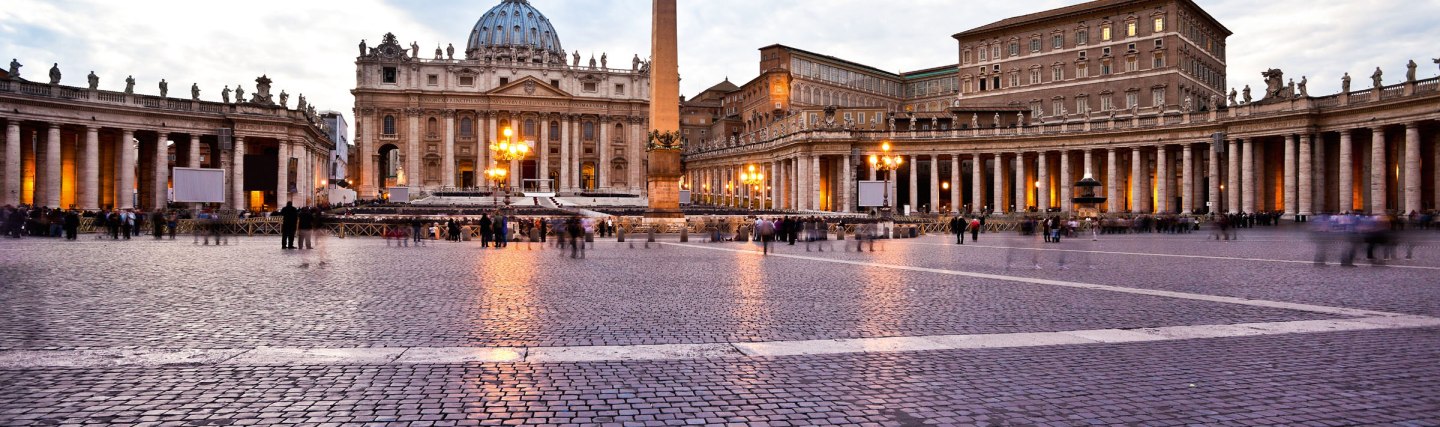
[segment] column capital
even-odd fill
[[[1419,123],[1417,122],[1408,122],[1404,124],[1404,125],[1407,131],[1411,130],[1418,129]]]
[[[63,123],[55,122],[49,122],[49,128],[52,129],[57,129],[65,125]]]

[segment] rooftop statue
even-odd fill
[[[288,108],[286,105],[288,102],[289,95],[283,89],[279,95],[279,104],[284,108]]]
[[[1377,67],[1371,77],[1372,79],[1373,86],[1376,90],[1382,88],[1383,84],[1382,85],[1383,77],[1383,72],[1380,67]]]
[[[195,101],[199,100],[200,89],[198,87],[198,83],[192,83],[191,92],[192,97],[191,99]]]
[[[448,43],[447,46],[446,50],[447,58],[451,60],[455,59],[454,58],[454,54],[453,56],[455,50],[453,46],[453,43]]]
[[[359,47],[359,56],[363,57],[366,56],[367,51],[367,47],[365,39],[361,39],[363,40],[359,43],[358,49]]]
[[[1229,106],[1237,106],[1237,92],[1232,86],[1232,90],[1229,92],[1228,97]]]
[[[160,93],[160,97],[165,98],[168,94],[168,83],[163,79],[158,83]]]
[[[99,79],[92,69],[87,78],[90,90],[97,90],[98,86]]]
[[[1417,66],[1416,62],[1412,60],[1408,60],[1407,67],[1406,82],[1412,83],[1416,81],[1416,72]]]
[[[58,63],[54,63],[49,71],[49,76],[50,80],[49,84],[56,85],[60,83],[61,77],[61,73],[58,67]]]
[[[1351,86],[1351,78],[1347,71],[1342,77],[1342,93],[1349,93]]]
[[[226,104],[230,104],[230,99],[231,89],[226,85],[222,91],[222,102]]]
[[[1249,104],[1252,102],[1251,89],[1248,84],[1242,89],[1243,100],[1245,104]]]
[[[135,81],[132,76],[128,76],[125,80],[126,84],[124,91],[124,93],[129,94],[134,94],[134,89]]]
[[[607,56],[606,54],[602,52],[602,55],[600,59],[601,67],[603,69],[607,68]]]
[[[9,65],[9,73],[10,77],[15,78],[20,77],[20,68],[24,66],[16,60],[18,59],[12,58],[12,61]]]
[[[1302,76],[1302,80],[1298,84],[1299,96],[1307,98],[1309,97],[1307,88],[1308,80],[1308,76]]]

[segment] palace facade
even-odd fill
[[[376,198],[384,188],[402,186],[421,191],[486,188],[499,184],[527,191],[564,194],[609,193],[643,194],[649,89],[648,64],[637,56],[615,59],[628,64],[610,68],[607,53],[582,64],[579,52],[567,53],[549,20],[525,0],[503,0],[479,18],[458,58],[454,45],[436,46],[433,55],[422,55],[417,42],[403,47],[395,36],[387,33],[375,47],[362,42],[356,62],[355,117],[357,151],[350,159],[358,164],[355,179],[361,199]],[[511,129],[514,141],[530,145],[532,155],[506,164],[494,160],[490,146],[504,139],[503,129]],[[507,169],[509,182],[493,183],[485,181],[485,169]]]
[[[1312,97],[1306,80],[1286,82],[1281,70],[1261,70],[1267,85],[1254,101],[1250,89],[1226,92],[1225,48],[1230,32],[1191,0],[1099,0],[1053,10],[1011,18],[956,34],[958,65],[894,74],[844,60],[784,46],[762,47],[760,76],[723,94],[708,94],[721,99],[706,138],[692,138],[685,151],[686,183],[698,203],[833,212],[860,212],[857,181],[888,181],[891,205],[932,212],[999,213],[1051,211],[1074,212],[1072,185],[1086,175],[1097,179],[1107,200],[1097,210],[1113,213],[1283,212],[1290,216],[1352,211],[1405,212],[1435,209],[1440,198],[1440,77],[1419,78],[1412,60],[1397,83],[1385,83],[1379,69],[1365,87],[1352,89],[1346,74],[1341,93]],[[889,176],[865,163],[885,140],[906,162]],[[764,172],[764,186],[739,186],[737,175],[752,165]]]

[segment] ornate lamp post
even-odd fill
[[[529,142],[518,142],[512,141],[513,129],[506,127],[502,129],[503,138],[490,145],[490,150],[496,154],[492,157],[496,160],[497,165],[486,171],[487,175],[492,181],[496,181],[496,186],[500,187],[504,180],[510,173],[507,168],[499,165],[507,165],[511,162],[525,158],[530,150]],[[506,204],[508,208],[511,189],[506,186],[505,190]],[[491,173],[491,169],[497,171],[498,176]]]
[[[890,155],[891,147],[889,141],[883,141],[880,148],[882,153],[869,155],[868,160],[872,168],[885,172],[885,188],[881,211],[882,218],[890,218],[892,211],[889,204],[889,191],[890,173],[898,169],[903,164],[903,157],[899,155]]]
[[[494,187],[498,189],[504,185],[508,172],[506,169],[501,168],[492,165],[492,167],[483,171],[487,179],[492,182]],[[498,202],[498,196],[496,196],[496,192],[492,192],[492,199]],[[507,206],[510,204],[508,191],[505,196]]]
[[[749,187],[757,193],[764,180],[764,176],[762,173],[758,172],[756,166],[752,164],[747,166],[747,171],[741,173],[739,177],[741,184]],[[750,204],[747,200],[746,209],[750,208]]]

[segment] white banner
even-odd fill
[[[410,203],[408,187],[390,187],[388,190],[388,202],[393,203]]]
[[[692,197],[691,190],[679,190],[679,204],[684,205],[688,205],[692,203],[691,198]]]
[[[173,202],[182,203],[224,203],[226,186],[225,171],[220,169],[190,168],[174,167],[173,172]]]
[[[857,189],[858,193],[859,206],[866,207],[876,207],[883,206],[886,190],[884,181],[858,181],[858,185]]]

